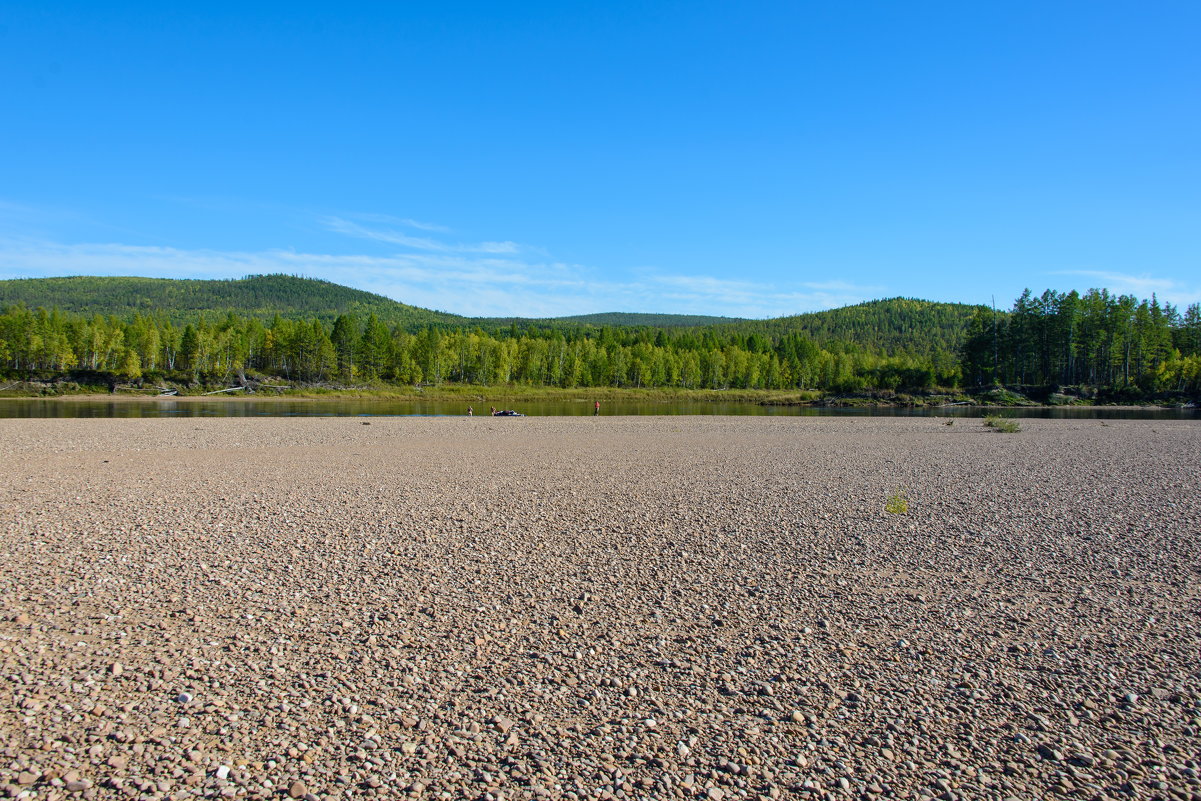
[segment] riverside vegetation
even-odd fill
[[[1052,387],[1048,401],[1064,403],[1089,395],[1115,400],[1159,397],[1184,401],[1201,393],[1201,313],[1195,303],[1182,313],[1170,305],[1107,292],[1023,294],[1009,311],[898,298],[775,320],[743,320],[662,315],[601,315],[543,320],[468,318],[417,308],[326,282],[283,276],[255,276],[237,281],[186,281],[114,278],[34,279],[0,282],[0,372],[11,381],[73,381],[94,385],[174,383],[185,386],[214,386],[258,380],[303,383],[312,388],[384,388],[391,386],[815,391],[819,393],[925,393],[1007,385]],[[1000,392],[993,402],[1012,403],[1018,397]],[[1070,395],[1057,391],[1060,386],[1089,387]]]
[[[998,433],[1017,433],[1021,431],[1020,423],[1016,420],[995,415],[989,415],[983,419],[983,425]]]

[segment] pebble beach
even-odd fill
[[[485,418],[0,419],[0,797],[39,798],[776,799],[1201,799],[1201,425],[1194,421],[1022,420],[1020,433],[998,433],[968,418],[708,417]]]

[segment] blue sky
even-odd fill
[[[0,11],[0,277],[93,274],[220,278],[277,271],[323,278],[417,305],[465,314],[544,316],[621,310],[769,317],[897,295],[1006,306],[1024,289],[1105,287],[1183,305],[1201,300],[1201,6],[1195,2],[814,2],[346,3],[38,3],[9,0]]]

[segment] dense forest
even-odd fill
[[[447,331],[433,326],[411,334],[399,326],[390,328],[372,314],[365,321],[343,314],[330,326],[317,319],[306,321],[277,317],[268,323],[230,313],[218,320],[203,319],[180,326],[154,315],[88,316],[16,306],[0,315],[0,363],[10,376],[59,373],[75,369],[111,374],[127,382],[149,375],[199,382],[229,380],[253,372],[296,381],[426,383],[458,382],[482,385],[519,384],[568,387],[584,386],[718,388],[819,388],[846,392],[867,388],[917,388],[956,384],[959,370],[951,361],[941,373],[928,359],[884,354],[850,344],[819,346],[803,335],[791,334],[774,341],[760,335],[708,329],[600,328],[512,328],[491,333],[476,328]]]
[[[1182,313],[1169,304],[1093,289],[1082,295],[1077,292],[1059,293],[1049,290],[1036,297],[1027,289],[1006,315],[978,307],[972,318],[963,349],[963,374],[966,382],[977,385],[991,383],[1027,385],[1085,385],[1138,394],[1165,392],[1197,393],[1201,387],[1201,309],[1194,303]]]
[[[11,379],[43,379],[79,371],[123,381],[158,380],[212,384],[245,380],[246,375],[342,385],[463,383],[486,386],[513,384],[566,387],[668,387],[726,389],[814,389],[843,394],[871,390],[916,392],[996,384],[1077,385],[1130,393],[1196,393],[1201,387],[1201,322],[1196,304],[1181,313],[1169,305],[1106,292],[1023,294],[1009,311],[905,299],[887,300],[788,318],[689,325],[671,316],[637,315],[630,320],[654,320],[660,324],[596,325],[610,316],[553,320],[471,320],[395,304],[413,315],[386,308],[387,299],[308,279],[266,276],[245,279],[263,293],[252,297],[204,296],[195,285],[179,291],[191,299],[183,311],[174,307],[142,308],[137,294],[108,299],[109,313],[84,313],[78,297],[68,310],[51,303],[8,305],[0,316],[0,370]],[[233,299],[241,310],[214,311]],[[280,311],[269,318],[257,312],[271,306]],[[30,279],[49,281],[87,281],[103,279]],[[272,277],[283,294],[269,292]],[[336,312],[350,298],[352,306]]]

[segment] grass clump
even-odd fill
[[[994,415],[991,415],[984,418],[983,425],[999,433],[1016,433],[1021,431],[1020,423],[1016,419],[1002,417]]]
[[[888,498],[885,505],[885,511],[892,514],[906,514],[908,511],[908,501],[903,491],[897,490],[892,493]]]

